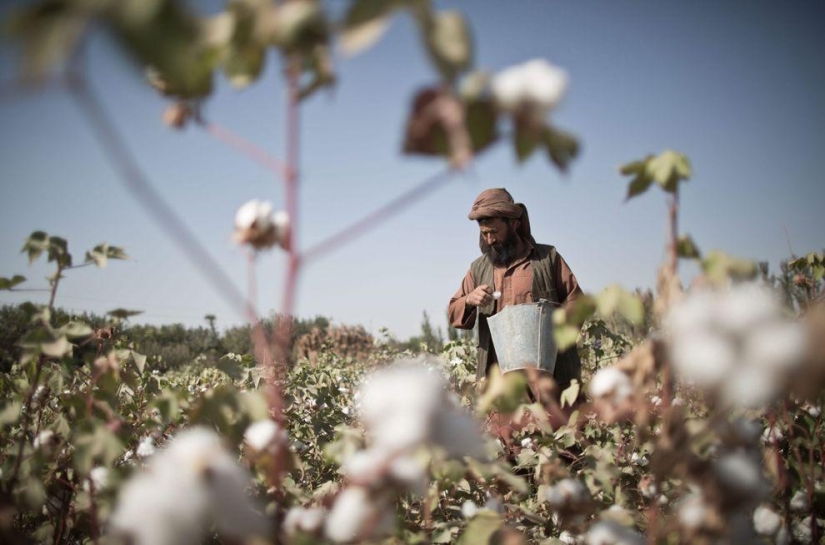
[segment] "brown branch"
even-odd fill
[[[284,179],[286,179],[291,175],[290,166],[273,157],[260,147],[229,130],[215,123],[200,118],[197,123],[209,134],[252,159],[256,162],[271,170]]]

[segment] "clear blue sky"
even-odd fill
[[[817,2],[544,2],[528,0],[516,2],[438,2],[439,7],[459,8],[468,16],[476,41],[476,66],[491,71],[541,56],[569,70],[570,91],[553,119],[582,139],[582,153],[564,178],[539,154],[521,167],[505,141],[480,158],[474,169],[374,231],[303,269],[296,309],[300,316],[326,315],[339,323],[362,324],[373,332],[384,325],[401,338],[417,333],[424,309],[443,328],[446,305],[477,252],[477,226],[465,217],[474,198],[483,188],[504,186],[529,209],[535,238],[558,247],[588,292],[617,281],[628,288],[652,286],[663,249],[666,202],[658,190],[624,204],[627,181],[616,170],[625,162],[672,147],[690,156],[695,174],[683,191],[681,225],[705,252],[718,247],[739,256],[769,261],[774,269],[791,251],[801,254],[825,247],[825,186],[821,177],[825,169],[825,5]],[[39,229],[66,237],[78,261],[85,250],[102,241],[125,247],[133,260],[113,263],[105,271],[89,268],[69,272],[56,302],[68,308],[101,312],[120,306],[146,311],[136,322],[202,324],[205,313],[216,314],[221,328],[242,322],[120,184],[71,99],[57,90],[0,104],[0,276],[26,275],[29,287],[45,286],[46,267],[29,265],[19,250],[29,232]],[[336,59],[340,82],[333,92],[314,96],[302,106],[301,247],[308,247],[443,169],[441,161],[401,156],[403,124],[414,90],[436,82],[409,17],[399,16],[378,46],[353,59]],[[178,133],[160,123],[165,103],[120,56],[106,35],[97,31],[89,44],[93,83],[144,171],[241,289],[246,290],[246,257],[230,240],[235,209],[251,197],[283,205],[282,185],[271,174],[193,127]],[[285,144],[284,95],[278,59],[270,54],[263,78],[239,93],[221,78],[204,114],[282,158]],[[263,313],[280,308],[285,259],[273,252],[259,262],[259,307]],[[14,57],[6,46],[0,52],[0,77],[14,76]],[[1,293],[0,302],[18,302],[33,296]]]

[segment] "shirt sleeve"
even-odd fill
[[[583,294],[583,292],[575,276],[567,263],[560,254],[557,253],[557,257],[555,264],[554,276],[556,284],[556,290],[560,297],[560,301],[564,305],[574,301]]]
[[[460,329],[472,329],[475,323],[477,307],[466,305],[467,295],[473,291],[476,287],[471,271],[468,271],[465,276],[459,289],[450,300],[448,308],[448,320],[453,327]]]

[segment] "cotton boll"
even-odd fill
[[[671,309],[665,319],[666,329],[675,337],[681,337],[699,331],[703,331],[709,328],[714,321],[717,314],[717,302],[713,293],[709,292],[696,292]]]
[[[799,366],[805,359],[807,342],[805,330],[798,324],[792,322],[778,321],[752,330],[746,339],[744,348],[743,359],[747,365],[764,369],[775,372],[778,376]]]
[[[749,283],[737,286],[724,293],[719,302],[716,319],[720,325],[733,334],[738,335],[745,335],[753,328],[773,319],[781,314],[781,309],[776,299],[772,293],[758,284]]]
[[[600,521],[593,525],[588,532],[586,538],[587,545],[642,545],[645,543],[644,539],[640,534],[613,521]]]
[[[380,504],[370,497],[368,491],[362,487],[349,487],[342,491],[337,497],[330,513],[325,522],[325,533],[327,538],[338,543],[344,543],[382,534],[389,530],[395,521],[393,515],[386,505]]]
[[[341,468],[341,472],[351,481],[360,485],[371,486],[379,484],[387,468],[391,454],[387,451],[378,447],[374,448],[358,451],[345,460]]]
[[[515,112],[527,105],[537,108],[540,113],[544,113],[556,107],[563,97],[567,89],[568,79],[566,71],[542,59],[536,59],[519,65],[512,66],[501,71],[492,78],[491,83],[492,93],[499,107],[506,111]]]
[[[467,500],[462,503],[461,512],[465,519],[472,519],[477,513],[479,509],[477,505],[471,500]]]
[[[363,422],[371,433],[376,442],[391,450],[404,450],[425,441],[430,434],[432,422],[443,401],[445,385],[439,374],[427,372],[425,367],[408,363],[387,368],[372,374],[367,382],[362,385],[360,409]]]
[[[590,500],[590,493],[581,481],[576,479],[566,478],[545,490],[544,500],[555,510],[562,510],[566,509],[575,510]]]
[[[567,89],[568,83],[568,76],[566,71],[549,63],[543,59],[536,59],[523,64],[524,89],[525,97],[532,101],[544,110],[550,110],[556,107],[563,97]]]
[[[499,106],[506,111],[512,111],[516,110],[524,95],[524,78],[517,65],[501,71],[492,78],[491,83],[491,91]]]
[[[760,408],[770,403],[778,393],[781,385],[773,375],[764,369],[756,368],[744,368],[728,377],[722,387],[721,396],[723,403],[733,407]]]
[[[89,478],[83,482],[83,487],[85,491],[89,492],[91,489],[89,481],[94,485],[94,490],[98,492],[104,489],[107,483],[109,471],[106,467],[99,466],[92,469],[89,474]]]
[[[141,439],[136,450],[137,456],[144,458],[148,457],[154,454],[156,450],[155,443],[154,439],[150,436],[146,436]]]
[[[256,451],[262,451],[276,442],[286,439],[286,434],[278,424],[271,420],[261,420],[250,425],[246,430],[244,434],[244,439],[247,445]]]
[[[709,511],[704,498],[699,494],[691,494],[680,501],[677,510],[679,522],[685,527],[694,530],[701,528],[707,518]]]
[[[287,513],[283,523],[283,530],[286,535],[293,536],[299,531],[312,534],[318,531],[323,525],[326,512],[323,508],[316,507],[312,508],[292,507]]]
[[[754,528],[758,534],[765,536],[773,536],[778,530],[781,524],[781,518],[775,511],[768,507],[764,506],[760,506],[754,511],[753,520]]]
[[[139,473],[121,489],[116,509],[111,519],[112,526],[116,533],[128,535],[137,545],[152,544],[199,543],[209,524],[214,522],[221,533],[237,538],[266,534],[265,522],[254,510],[245,492],[250,477],[231,455],[223,449],[219,438],[213,431],[203,428],[191,428],[183,431],[168,443],[168,447],[153,456],[147,469]]]
[[[790,501],[790,507],[792,512],[797,513],[804,513],[808,511],[810,507],[808,496],[806,491],[802,489],[796,491]]]
[[[714,388],[730,374],[736,363],[737,357],[735,346],[731,340],[715,332],[709,331],[697,331],[683,336],[674,338],[671,348],[671,358],[676,372],[684,379],[692,382],[702,388]]]
[[[208,505],[208,499],[205,488],[192,481],[190,472],[186,472],[176,477],[160,475],[156,472],[143,472],[134,477],[123,486],[120,492],[117,507],[109,522],[117,535],[127,535],[135,545],[184,545],[201,543],[205,533],[205,515]]]
[[[426,492],[429,483],[425,469],[419,461],[410,456],[401,456],[392,460],[389,467],[389,474],[392,479],[402,485],[405,489],[418,496],[423,496]]]
[[[590,381],[589,388],[591,395],[595,398],[608,398],[612,404],[617,405],[622,403],[633,393],[633,389],[631,381],[628,375],[613,367],[607,367],[599,370]]]

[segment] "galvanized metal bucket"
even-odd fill
[[[531,367],[542,369],[552,374],[554,370],[558,349],[553,337],[552,314],[553,307],[549,301],[542,300],[536,303],[507,306],[487,320],[499,365],[502,372]]]

